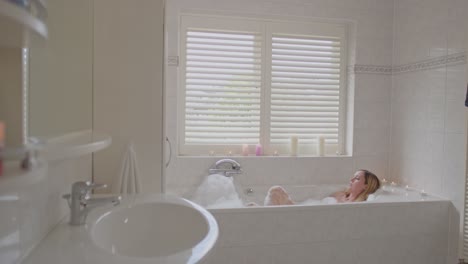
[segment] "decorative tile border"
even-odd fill
[[[354,72],[356,74],[383,74],[390,75],[394,72],[392,66],[369,65],[360,65],[356,64],[356,65],[350,67],[350,72]]]
[[[431,69],[440,68],[447,66],[459,65],[467,63],[467,58],[465,52],[457,53],[425,60],[418,62],[396,66],[365,65],[359,65],[357,64],[349,68],[350,72],[354,72],[356,74],[387,74],[385,75],[399,74],[417,71],[422,71]]]
[[[446,56],[438,57],[422,61],[415,63],[407,64],[393,67],[393,74],[408,73],[406,72],[420,71],[448,66],[454,65],[465,64],[466,62],[466,56],[464,52],[460,53],[453,54]]]

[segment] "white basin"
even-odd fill
[[[99,217],[90,229],[92,239],[96,245],[114,254],[131,257],[146,258],[163,257],[168,256],[191,249],[200,243],[208,234],[210,228],[208,220],[203,213],[196,208],[187,204],[182,204],[165,201],[160,201],[156,202],[150,202],[138,203],[128,206],[117,207]]]
[[[71,226],[65,220],[56,227],[49,234],[28,257],[22,264],[49,264],[53,263],[84,264],[191,264],[198,263],[204,260],[215,244],[218,237],[218,226],[213,216],[204,208],[184,199],[165,195],[152,194],[124,196],[119,206],[106,205],[92,210],[89,214],[85,225],[79,226]]]

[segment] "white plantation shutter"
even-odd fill
[[[268,155],[279,149],[281,154],[287,151],[291,136],[298,136],[300,147],[306,144],[315,145],[317,136],[323,136],[326,140],[328,150],[337,151],[344,143],[344,87],[346,63],[345,59],[345,30],[340,26],[329,24],[296,24],[244,19],[221,18],[194,16],[181,16],[181,87],[179,99],[179,149],[181,155],[205,155],[212,151],[223,155],[230,151],[234,154],[240,154],[242,144],[254,145],[261,142]],[[303,154],[316,154],[312,152],[299,151]]]
[[[228,29],[223,30],[212,27],[226,22],[220,20],[219,23],[209,25],[205,28],[187,26],[185,33],[185,82],[184,133],[183,138],[186,152],[190,153],[194,151],[200,154],[208,154],[207,149],[196,150],[203,146],[210,146],[209,150],[218,150],[228,146],[259,143],[260,137],[260,118],[261,98],[262,36],[260,32]]]
[[[315,144],[318,137],[323,136],[327,144],[338,145],[340,116],[340,94],[341,70],[342,63],[341,58],[341,42],[339,37],[308,36],[298,36],[286,34],[272,34],[271,67],[271,95],[270,118],[270,141],[272,145],[289,144],[291,136],[297,136],[302,144]]]

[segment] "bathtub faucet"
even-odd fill
[[[209,169],[209,174],[221,174],[227,177],[229,177],[235,174],[240,174],[242,173],[241,166],[237,161],[230,159],[222,159],[218,161]]]

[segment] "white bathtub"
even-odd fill
[[[385,192],[377,195],[373,201],[355,203],[281,206],[262,206],[238,208],[227,208],[209,209],[217,220],[220,228],[220,235],[216,248],[206,262],[210,264],[324,264],[346,263],[365,264],[452,264],[457,263],[457,251],[459,218],[450,201],[430,195],[421,196],[419,192],[407,190],[403,188],[392,188],[388,186]],[[299,201],[310,198],[321,199],[338,186],[284,186],[294,200]],[[255,202],[261,205],[269,187],[255,187],[251,195],[241,195],[245,202]]]

